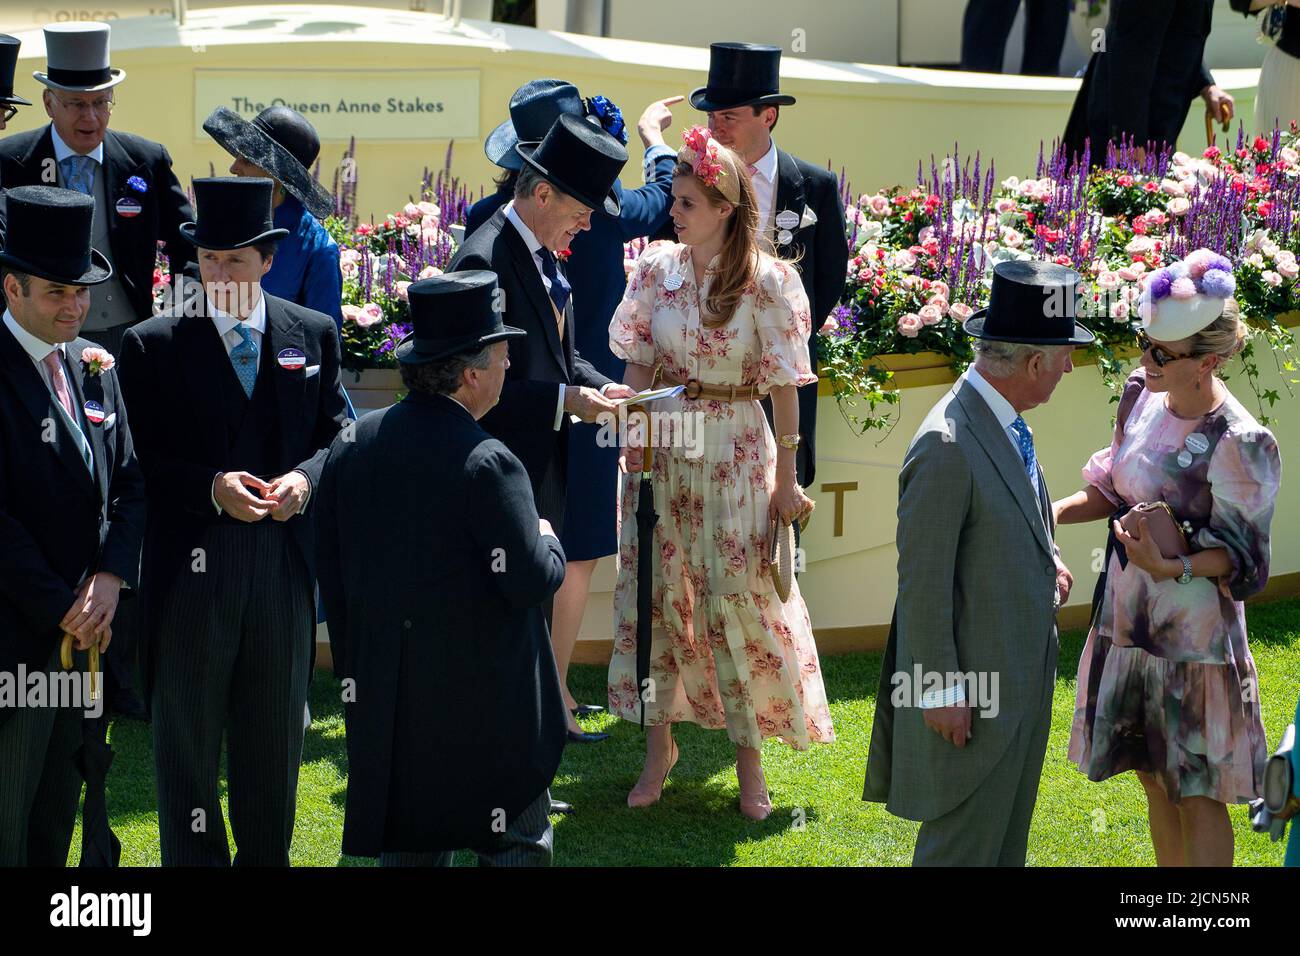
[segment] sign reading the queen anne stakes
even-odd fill
[[[303,114],[314,126],[322,141],[393,141],[479,138],[480,75],[478,70],[366,71],[273,70],[199,70],[194,71],[195,95],[194,135],[197,141],[208,138],[201,125],[213,110],[221,105],[250,120],[267,107],[285,104]]]

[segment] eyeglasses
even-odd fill
[[[89,102],[81,101],[67,101],[54,94],[54,99],[66,110],[76,113],[88,111],[104,116],[110,115],[114,106],[114,100],[104,97]]]
[[[1160,346],[1155,345],[1144,331],[1138,331],[1137,336],[1137,344],[1141,352],[1150,352],[1153,360],[1158,367],[1162,368],[1174,361],[1195,357],[1195,354],[1180,355],[1172,353]]]

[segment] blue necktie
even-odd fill
[[[552,252],[544,247],[539,250],[542,259],[543,273],[550,283],[549,294],[558,311],[563,314],[571,293],[571,287],[563,274],[559,272],[556,260]]]
[[[1010,427],[1016,438],[1022,460],[1032,486],[1037,487],[1036,464],[1036,458],[1032,436],[1026,422],[1018,414]]]
[[[93,191],[94,159],[88,156],[73,155],[66,157],[60,161],[60,168],[62,172],[66,188],[80,192],[86,195],[91,195]]]
[[[246,324],[241,322],[234,327],[241,340],[231,351],[230,356],[236,375],[248,398],[252,396],[257,370],[258,349]]]

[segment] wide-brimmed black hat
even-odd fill
[[[513,147],[522,142],[539,143],[562,114],[569,114],[580,118],[585,115],[584,103],[576,87],[570,83],[557,79],[536,79],[528,82],[515,91],[509,103],[510,119],[500,124],[489,134],[484,144],[485,153],[493,164],[509,170],[519,170],[524,161]]]
[[[227,107],[217,107],[203,123],[204,130],[231,155],[240,157],[269,173],[315,217],[322,220],[335,212],[333,196],[312,175],[310,171],[320,152],[320,141],[315,129],[303,115],[286,106],[273,106],[262,111],[250,123]]]
[[[1094,333],[1076,321],[1076,307],[1080,277],[1073,269],[1053,263],[1033,259],[999,262],[994,268],[988,307],[976,312],[964,322],[963,329],[975,338],[1016,343],[1050,345],[1084,345],[1094,340]]]
[[[780,47],[740,42],[717,42],[710,45],[710,67],[706,86],[695,89],[688,98],[693,108],[703,112],[713,112],[746,105],[791,105],[796,102],[795,97],[779,93],[779,71],[781,52]]]
[[[192,180],[198,221],[183,223],[179,228],[181,235],[197,248],[212,250],[231,250],[282,238],[290,233],[287,229],[273,227],[272,208],[273,183],[264,177],[206,177]]]
[[[20,186],[7,189],[7,224],[5,248],[0,253],[0,265],[61,284],[88,286],[106,281],[114,274],[109,260],[98,250],[91,247],[94,200],[81,192],[52,186]]]
[[[407,290],[413,331],[401,340],[395,350],[396,359],[407,364],[423,364],[463,353],[471,353],[495,342],[526,335],[526,331],[504,325],[498,306],[496,273],[486,270],[468,270],[447,273],[412,283]]]
[[[522,159],[558,188],[594,210],[599,209],[616,218],[620,213],[620,200],[612,188],[628,158],[627,151],[613,136],[594,124],[569,114],[562,114],[540,143],[519,143],[515,148]]]
[[[46,50],[47,72],[33,72],[33,77],[50,88],[73,92],[92,92],[111,88],[126,79],[125,71],[110,66],[110,25],[102,22],[70,22],[51,24],[43,28]]]
[[[21,40],[6,34],[0,34],[0,104],[30,106],[31,102],[26,99],[15,95],[13,85],[15,70],[21,44]]]

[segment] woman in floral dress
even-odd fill
[[[1187,532],[1188,558],[1164,558],[1142,521],[1132,537],[1114,521],[1102,599],[1080,661],[1069,757],[1095,782],[1134,769],[1147,794],[1151,834],[1158,865],[1231,866],[1234,836],[1225,804],[1247,802],[1259,795],[1267,752],[1255,665],[1249,650],[1243,601],[1266,586],[1270,556],[1269,531],[1280,480],[1280,456],[1274,436],[1254,419],[1214,373],[1243,346],[1246,334],[1233,293],[1231,262],[1205,249],[1147,279],[1140,306],[1142,361],[1124,388],[1112,444],[1093,455],[1083,470],[1085,489],[1055,504],[1058,524],[1094,520],[1142,502],[1164,501]]]
[[[681,434],[660,434],[653,439],[653,484],[656,514],[651,669],[654,697],[644,703],[648,751],[642,775],[627,799],[631,807],[656,803],[678,754],[670,726],[680,720],[726,731],[736,747],[741,813],[761,821],[772,811],[758,749],[765,738],[776,737],[801,750],[834,737],[808,614],[796,583],[783,603],[773,589],[765,546],[772,516],[795,521],[812,507],[794,477],[799,422],[796,387],[814,382],[808,348],[811,323],[808,301],[795,268],[757,249],[757,201],[738,157],[698,127],[687,131],[674,182],[672,216],[680,243],[656,243],[642,254],[610,326],[611,349],[627,363],[626,383],[639,391],[657,381],[748,388],[772,398],[779,448],[757,398],[727,400],[679,396],[652,403],[651,412],[682,414]],[[629,447],[621,493],[620,562],[615,594],[615,645],[607,686],[611,713],[639,722],[642,704],[636,682],[637,507],[641,450]]]

